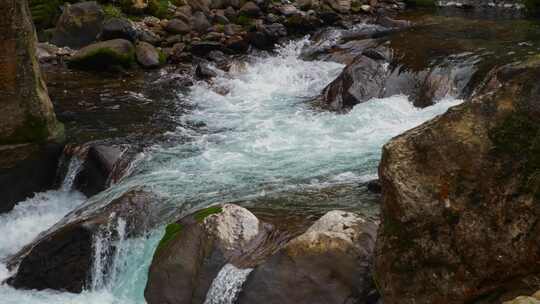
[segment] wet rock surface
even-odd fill
[[[325,108],[336,111],[347,111],[356,105],[374,98],[380,98],[400,94],[407,95],[416,107],[425,107],[431,105],[448,96],[463,98],[468,97],[491,69],[517,60],[533,53],[533,44],[523,42],[539,35],[534,29],[537,25],[532,21],[507,17],[504,22],[493,16],[464,11],[438,11],[425,15],[420,11],[402,13],[397,17],[401,19],[379,18],[372,24],[364,25],[348,30],[331,29],[315,34],[315,43],[304,50],[303,55],[306,59],[314,59],[336,61],[347,65],[340,76],[325,89],[316,104]],[[503,44],[493,42],[501,40],[509,41]]]
[[[135,61],[135,51],[134,46],[130,41],[123,39],[114,39],[89,45],[75,52],[69,59],[69,66],[91,70],[112,70],[116,68],[128,68],[132,66]]]
[[[235,205],[228,204],[221,206],[216,206],[201,210],[196,213],[168,226],[166,233],[157,248],[149,272],[149,277],[145,292],[145,298],[149,304],[166,303],[204,303],[209,288],[213,280],[224,265],[240,258],[245,251],[261,242],[264,237],[265,229],[262,223],[248,210]]]
[[[366,220],[353,213],[338,211],[331,211],[319,219],[304,233],[290,241],[274,255],[255,268],[248,278],[238,299],[238,303],[346,303],[365,302],[369,294],[374,288],[371,276],[372,256],[375,243],[377,224]]]
[[[540,72],[540,63],[536,57],[521,63],[505,66],[494,70],[476,94],[462,105],[452,108],[445,114],[390,141],[384,148],[379,171],[383,192],[382,221],[377,242],[376,267],[377,283],[386,303],[460,303],[486,300],[490,302],[507,299],[518,290],[522,295],[537,289],[540,270],[535,266],[540,254],[538,243],[538,184],[536,178],[538,167],[534,143],[538,135],[538,89],[535,81]]]
[[[72,221],[58,224],[32,243],[11,258],[7,264],[18,268],[16,275],[6,281],[16,288],[41,290],[46,289],[62,290],[72,292],[80,292],[85,288],[89,286],[94,258],[94,250],[93,246],[95,239],[104,233],[116,237],[116,227],[122,221],[125,225],[125,231],[127,238],[139,235],[150,229],[160,221],[157,215],[153,213],[152,204],[157,204],[160,198],[153,193],[142,190],[132,190],[113,200],[105,206],[94,206],[90,205],[76,211]],[[105,252],[109,253],[106,259],[111,259],[116,249],[114,246]]]
[[[32,196],[34,192],[45,190],[52,186],[50,177],[55,175],[57,160],[63,137],[63,126],[57,121],[51,101],[47,95],[47,91],[36,56],[36,34],[30,18],[30,14],[26,1],[3,1],[0,5],[0,78],[0,101],[2,112],[0,119],[0,213],[11,210],[16,202]]]
[[[78,48],[83,47],[93,42],[97,41],[98,37],[101,33],[105,16],[102,8],[96,1],[90,1],[86,2],[78,3],[72,5],[68,4],[63,8],[63,12],[56,26],[51,42],[60,47],[67,46],[73,48]]]
[[[28,144],[5,146],[0,146],[0,214],[12,210],[16,203],[22,201],[38,192],[45,191],[53,187],[58,165],[58,160],[62,152],[63,144],[48,143],[50,144],[36,144],[28,143]]]
[[[348,301],[365,301],[374,289],[371,276],[372,257],[377,227],[376,222],[351,212],[332,211],[312,219],[305,214],[261,208],[245,209],[236,205],[227,204],[203,209],[168,225],[165,234],[155,252],[145,293],[147,303],[203,303],[207,298],[213,281],[226,264],[242,269],[254,268],[238,295],[220,295],[227,297],[231,296],[235,303],[294,303],[340,303]]]

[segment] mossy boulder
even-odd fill
[[[383,199],[381,208],[382,224],[377,242],[376,279],[385,303],[473,303],[482,299],[489,299],[490,304],[509,299],[506,295],[526,294],[540,288],[540,267],[537,262],[540,258],[540,228],[537,224],[540,219],[539,185],[540,165],[538,144],[540,140],[540,85],[537,80],[540,75],[540,59],[534,58],[523,63],[508,65],[492,71],[476,94],[461,105],[453,108],[443,115],[391,140],[384,148],[379,173],[383,191]]]
[[[98,70],[108,70],[120,67],[125,68],[131,68],[135,60],[135,49],[133,45],[130,41],[123,39],[114,39],[93,44],[83,48],[76,52],[69,60],[69,66],[81,69]]]
[[[243,253],[263,240],[264,228],[256,217],[248,210],[235,205],[228,204],[221,206],[214,206],[201,210],[167,226],[166,231],[155,252],[149,272],[148,281],[145,292],[145,299],[149,304],[172,303],[204,303],[208,291],[213,280],[225,264],[230,263],[239,265]]]

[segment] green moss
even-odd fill
[[[522,191],[532,192],[536,197],[540,197],[540,121],[532,117],[524,111],[518,110],[507,117],[497,126],[491,130],[489,135],[495,147],[495,153],[499,155],[503,155],[511,157],[512,161],[517,163],[519,171],[522,173]]]
[[[183,228],[181,224],[175,223],[170,223],[166,228],[164,236],[162,238],[159,243],[157,247],[156,252],[163,248],[180,233]]]
[[[44,118],[36,117],[31,115],[27,115],[24,124],[20,127],[15,130],[9,137],[0,137],[0,145],[15,144],[25,143],[30,142],[41,142],[45,141],[54,134],[50,134],[49,126],[48,121]]]
[[[217,214],[222,212],[222,210],[223,210],[221,206],[213,206],[208,208],[200,210],[194,214],[194,219],[195,217],[196,221],[201,222],[207,217],[213,214]]]
[[[249,27],[254,26],[254,20],[248,16],[244,15],[241,15],[237,16],[236,20],[233,22],[244,27]]]
[[[170,2],[169,0],[151,0],[149,3],[148,9],[148,13],[152,15],[161,19],[171,17],[169,12],[168,9]]]
[[[117,18],[121,18],[124,15],[121,9],[118,7],[114,5],[110,4],[103,6],[104,13],[105,15],[105,19]]]
[[[99,48],[95,50],[90,52],[81,58],[73,59],[69,61],[69,66],[83,69],[98,70],[106,70],[115,69],[119,67],[128,68],[132,67],[135,61],[135,52],[136,51],[132,50],[125,54],[121,54],[109,48],[103,47],[105,48]]]
[[[42,29],[54,26],[57,20],[61,13],[61,6],[68,2],[75,2],[77,1],[59,0],[30,0],[29,5],[33,20],[35,24],[38,29]]]
[[[162,50],[158,50],[159,57],[159,61],[160,65],[162,65],[166,64],[167,60],[167,56]]]

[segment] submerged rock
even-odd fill
[[[406,63],[401,63],[400,59],[393,57],[394,50],[385,45],[370,47],[375,41],[368,40],[359,47],[367,47],[351,63],[347,65],[340,75],[324,89],[318,101],[322,107],[335,111],[346,111],[358,104],[374,98],[381,98],[401,94],[407,95],[415,106],[422,108],[429,106],[446,97],[453,96],[460,96],[474,74],[473,66],[475,62],[475,57],[454,57],[434,63],[427,63],[423,67],[415,69],[408,67]]]
[[[348,303],[364,303],[370,291],[374,289],[371,273],[372,261],[377,228],[376,224],[350,212],[338,211],[331,211],[319,219],[304,233],[288,242],[285,246],[274,255],[254,269],[248,278],[238,299],[237,303],[285,304]]]
[[[133,45],[130,41],[123,39],[116,39],[112,40],[106,41],[96,43],[83,48],[76,52],[69,60],[69,65],[75,67],[83,69],[96,70],[112,69],[118,67],[122,67],[127,68],[131,67],[135,60],[135,50]]]
[[[51,42],[56,45],[62,47],[67,46],[73,48],[79,48],[96,41],[102,30],[105,15],[100,5],[93,1],[90,1],[73,4],[68,4],[64,6],[63,12],[56,26]]]
[[[264,228],[257,218],[246,209],[235,205],[227,204],[221,207],[217,206],[204,209],[196,213],[168,226],[165,234],[157,248],[149,272],[148,281],[145,291],[145,298],[149,304],[174,303],[204,303],[208,291],[214,278],[225,264],[230,263],[241,257],[243,253],[259,241],[264,234]]]
[[[94,257],[94,250],[93,246],[95,239],[105,233],[112,236],[111,241],[118,237],[117,230],[121,220],[125,225],[125,237],[138,236],[155,226],[160,221],[151,206],[161,199],[154,194],[143,190],[132,190],[107,204],[94,209],[92,205],[77,211],[75,220],[70,222],[58,224],[33,243],[24,248],[7,262],[12,269],[18,266],[17,273],[6,282],[16,288],[41,290],[46,289],[62,290],[72,292],[81,292],[84,288],[89,287]],[[113,247],[109,249],[104,248],[109,254],[105,259],[110,259],[117,248]],[[112,243],[108,243],[104,246],[112,246]]]
[[[382,222],[377,243],[376,268],[377,285],[386,303],[470,303],[483,299],[491,299],[495,302],[511,291],[539,289],[540,269],[537,262],[540,257],[539,199],[540,187],[538,176],[540,169],[538,144],[540,127],[539,85],[536,80],[540,72],[540,61],[535,58],[524,63],[505,66],[492,72],[475,96],[441,116],[391,140],[384,148],[379,173],[383,189]]]

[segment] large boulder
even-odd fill
[[[505,66],[492,72],[475,96],[441,116],[395,138],[385,145],[379,171],[383,192],[381,211],[382,221],[377,240],[376,267],[376,281],[385,303],[471,303],[484,299],[494,303],[517,290],[531,292],[540,288],[540,226],[536,224],[540,219],[540,163],[539,159],[540,125],[540,85],[537,80],[540,75],[540,60],[535,58],[523,63]]]
[[[23,249],[8,261],[8,265],[13,269],[19,266],[16,274],[6,281],[11,285],[17,288],[42,290],[46,289],[63,290],[71,292],[80,292],[91,283],[91,277],[95,251],[93,245],[96,238],[105,234],[113,237],[104,246],[111,246],[111,248],[103,248],[103,252],[107,253],[105,257],[106,262],[112,257],[117,249],[114,245],[114,238],[118,236],[118,229],[125,229],[125,237],[139,236],[156,225],[160,221],[152,207],[160,198],[154,194],[146,191],[135,189],[126,193],[104,205],[100,207],[100,202],[77,211],[73,220],[58,224],[35,241]],[[109,266],[111,261],[104,263],[105,267]]]
[[[93,1],[77,3],[72,5],[66,4],[56,26],[51,42],[56,45],[62,47],[67,46],[73,48],[79,48],[96,41],[102,30],[103,22],[105,17],[104,12],[100,5]]]
[[[147,68],[155,68],[159,67],[164,60],[161,57],[164,55],[160,55],[160,52],[152,45],[146,42],[140,41],[142,42],[137,43],[136,48],[136,56],[137,60],[142,67]]]
[[[135,50],[134,46],[130,41],[123,39],[114,39],[89,45],[79,50],[70,57],[69,62],[70,66],[82,69],[101,70],[113,69],[119,67],[128,68],[132,66],[135,61]]]
[[[98,142],[91,142],[78,146],[70,146],[65,149],[65,153],[69,156],[78,158],[83,160],[81,168],[74,180],[73,188],[90,197],[108,188],[130,173],[129,170],[139,155],[139,147],[134,145],[114,144],[110,144]]]
[[[102,40],[125,39],[134,42],[138,39],[139,34],[130,20],[125,18],[115,18],[117,17],[108,19],[104,22],[102,31],[100,37],[101,41]]]
[[[204,303],[209,289],[214,279],[226,263],[236,264],[238,267],[242,266],[241,259],[249,248],[254,248],[264,239],[265,229],[261,222],[248,210],[235,205],[227,204],[221,207],[217,206],[204,209],[169,225],[163,238],[157,248],[149,271],[148,280],[145,292],[145,299],[150,304],[173,303],[181,304],[186,303]]]
[[[374,98],[381,98],[401,94],[407,95],[415,106],[422,108],[432,105],[444,98],[449,96],[460,97],[474,74],[475,70],[469,67],[474,65],[476,59],[467,57],[459,58],[453,58],[451,62],[443,60],[439,62],[428,63],[424,66],[412,68],[401,62],[399,58],[394,58],[392,49],[384,45],[372,46],[375,42],[371,40],[351,41],[348,49],[361,50],[361,54],[356,57],[347,65],[339,76],[323,90],[321,97],[317,100],[323,108],[335,111],[346,111],[358,104]]]
[[[39,64],[36,57],[36,35],[30,16],[27,1],[13,0],[7,0],[0,3],[0,103],[2,110],[0,118],[0,212],[9,211],[16,202],[20,201],[38,191],[43,190],[53,185],[56,164],[60,149],[56,148],[49,150],[46,143],[61,138],[63,129],[56,119],[52,104],[48,96],[47,89],[41,75]]]
[[[374,288],[371,272],[377,224],[353,213],[341,211],[331,211],[319,219],[304,233],[290,241],[278,252],[253,270],[245,284],[237,303],[287,304],[366,303],[369,294]]]

